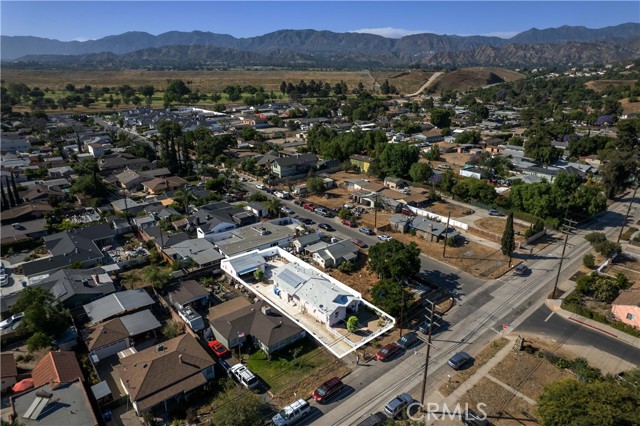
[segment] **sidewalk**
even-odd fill
[[[546,303],[549,308],[556,313],[570,320],[591,328],[618,339],[635,347],[640,348],[640,338],[635,337],[602,323],[587,318],[561,308],[561,305],[563,298],[559,299],[547,299]]]

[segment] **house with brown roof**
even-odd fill
[[[35,388],[45,385],[50,385],[54,387],[58,384],[71,382],[77,379],[84,381],[84,377],[74,352],[68,351],[52,351],[43,357],[36,365],[32,371],[33,384]]]
[[[184,187],[184,185],[188,184],[188,181],[180,177],[176,176],[169,176],[167,177],[158,177],[142,183],[143,189],[146,192],[150,194],[155,194],[171,190],[175,190]]]
[[[209,298],[209,292],[196,281],[194,280],[186,280],[174,284],[168,288],[168,298],[170,303],[177,309],[183,309],[190,306],[201,307],[207,305]]]
[[[640,285],[637,284],[628,289],[621,291],[617,298],[613,301],[611,311],[617,320],[634,327],[640,330]]]
[[[249,338],[265,352],[269,354],[305,337],[306,332],[291,320],[277,311],[264,301],[259,301],[253,304],[249,303],[245,298],[239,297],[210,308],[208,316],[211,329],[216,339],[229,348],[241,345]]]
[[[149,309],[103,322],[88,328],[83,331],[83,336],[93,362],[96,363],[104,359],[130,347],[153,336],[153,332],[161,327],[160,323]]]
[[[184,334],[158,345],[127,356],[121,359],[115,370],[120,380],[120,384],[127,394],[137,414],[142,414],[156,408],[162,408],[165,412],[169,412],[169,404],[174,403],[179,404],[187,400],[190,394],[214,379],[214,361],[200,344],[189,334]]]
[[[15,359],[13,353],[2,353],[0,356],[0,368],[1,390],[3,392],[15,385],[17,381],[17,368]]]

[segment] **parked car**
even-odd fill
[[[288,207],[284,206],[280,209],[282,213],[289,214],[294,214],[294,211]]]
[[[413,402],[413,398],[407,393],[403,393],[398,395],[393,399],[386,404],[384,408],[384,413],[390,418],[394,418],[408,405]]]
[[[354,222],[346,219],[344,219],[340,222],[344,225],[350,227],[355,227],[358,225]]]
[[[302,199],[296,199],[298,200],[294,200],[293,202],[295,205],[302,206],[306,203],[306,201]]]
[[[414,332],[410,332],[405,334],[397,340],[396,344],[401,348],[406,350],[416,344],[419,340],[418,335]]]
[[[471,409],[467,409],[462,414],[462,418],[464,426],[491,426],[491,423],[487,420],[486,415],[480,415]]]
[[[367,235],[374,235],[374,233],[371,229],[366,227],[363,227],[359,229],[359,233],[360,232]]]
[[[230,355],[230,353],[228,349],[218,341],[217,340],[213,340],[209,342],[208,343],[209,348],[213,351],[216,356],[220,358],[224,358]]]
[[[0,286],[5,286],[9,284],[9,278],[7,274],[6,273],[2,273],[1,275],[0,273]]]
[[[389,241],[393,239],[392,237],[386,234],[381,234],[377,236],[378,240],[385,241]]]
[[[518,275],[524,275],[526,274],[528,270],[527,266],[523,263],[519,263],[515,268],[514,267],[513,274]]]
[[[253,389],[259,386],[259,381],[257,377],[254,373],[250,371],[247,367],[242,364],[237,364],[232,366],[229,370],[230,374],[241,384],[248,389]]]
[[[382,412],[376,412],[365,419],[361,422],[356,425],[357,426],[379,426],[383,425],[387,418]]]
[[[314,204],[310,203],[304,203],[302,207],[307,210],[312,211],[314,211],[315,207]]]
[[[504,216],[504,214],[503,213],[499,211],[494,209],[490,209],[488,212],[489,215],[492,216]]]
[[[357,239],[351,239],[352,243],[356,245],[357,247],[362,248],[366,248],[369,246],[361,240]]]
[[[318,223],[318,228],[322,229],[328,232],[332,232],[336,230],[330,225],[325,223],[320,223],[319,225]]]
[[[330,399],[343,389],[344,384],[339,377],[333,377],[325,382],[313,392],[313,399],[318,402],[322,403]]]
[[[263,184],[256,184],[256,188],[260,190],[262,190],[266,189],[266,186]]]
[[[389,343],[391,344],[388,344],[383,347],[377,352],[376,357],[379,361],[385,361],[389,359],[397,353],[401,348],[398,344],[394,343]]]
[[[301,218],[300,221],[306,225],[311,225],[315,223],[312,219],[306,218]]]
[[[418,328],[420,332],[424,334],[428,334],[429,332],[430,318],[428,317],[424,322],[420,324]],[[433,333],[439,328],[442,326],[442,319],[439,315],[434,315],[433,321],[432,332]]]
[[[470,362],[472,358],[468,353],[464,352],[459,352],[454,355],[448,360],[448,365],[455,370],[458,370]]]
[[[21,321],[24,316],[24,312],[20,312],[22,313],[17,313],[13,315],[7,319],[0,322],[0,330],[5,330],[11,328],[15,325],[20,321]]]
[[[289,426],[296,423],[305,416],[311,412],[311,408],[308,402],[301,398],[286,406],[275,415],[272,419],[273,424],[276,426]]]

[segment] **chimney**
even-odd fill
[[[183,361],[183,356],[181,353],[179,356],[179,361],[182,365]]]

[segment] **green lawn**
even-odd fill
[[[301,342],[297,342],[290,346],[280,351],[275,353],[270,361],[266,359],[263,351],[258,351],[249,356],[247,364],[248,368],[262,378],[270,388],[271,392],[277,393],[296,384],[314,372],[330,364],[335,361],[335,357],[323,347],[316,344],[311,338],[307,337]],[[300,347],[302,348],[297,357],[294,364],[292,354],[293,350]]]

